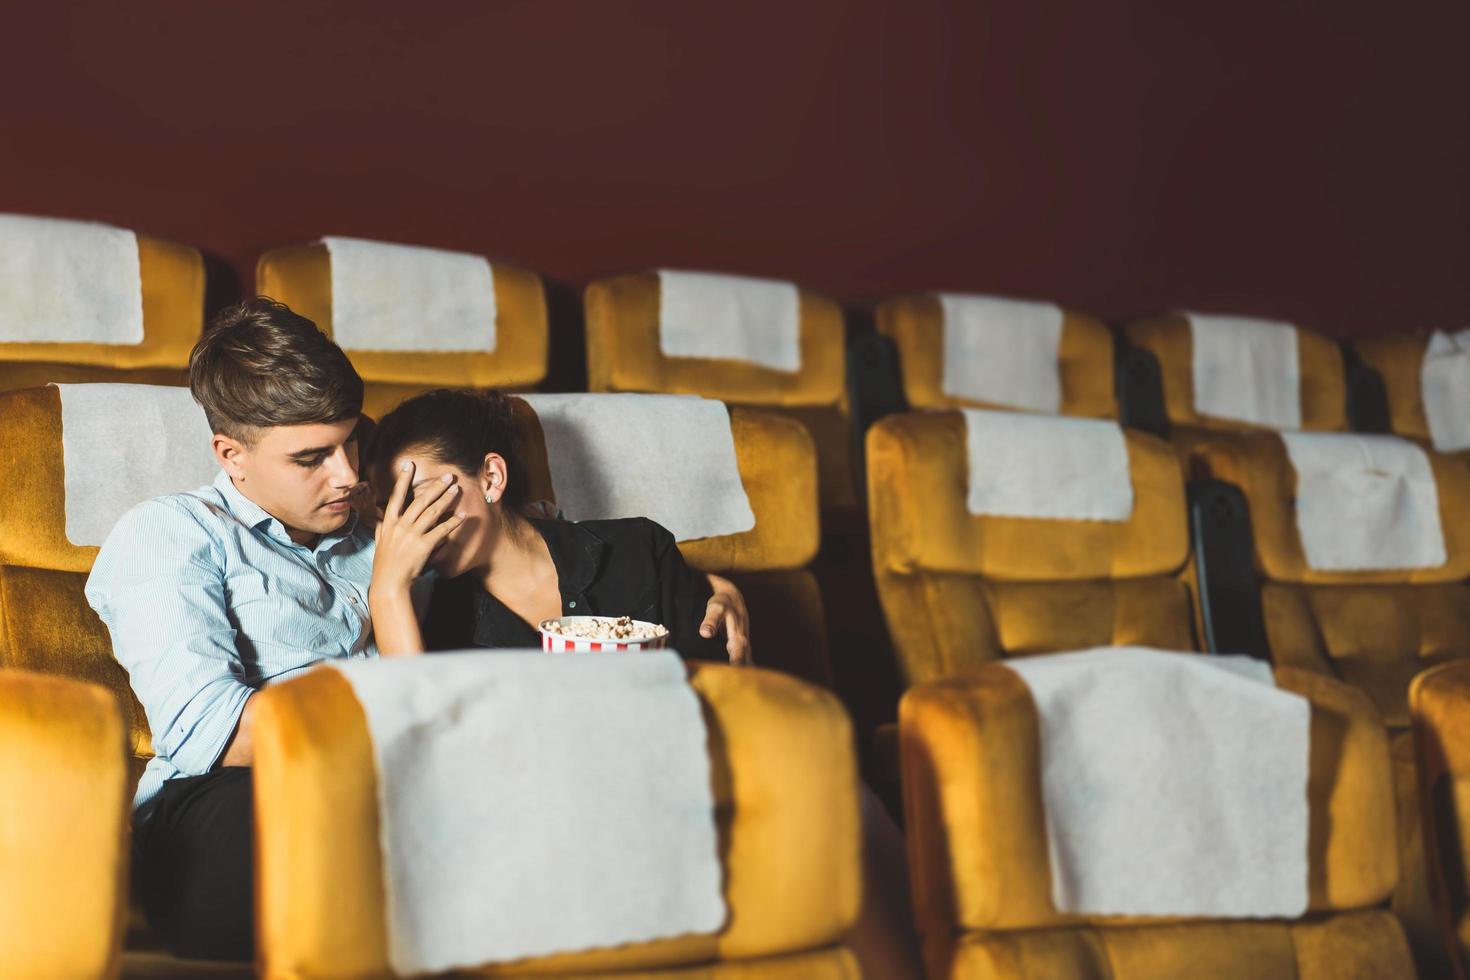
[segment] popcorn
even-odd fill
[[[669,632],[664,626],[635,620],[626,616],[616,618],[588,616],[546,620],[540,624],[540,631],[562,637],[600,641],[623,641],[642,642],[667,637]]]

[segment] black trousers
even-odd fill
[[[253,816],[252,769],[244,767],[228,767],[195,777],[178,777],[165,783],[163,789],[135,812],[132,860],[132,885],[155,937],[174,955],[192,959],[251,960],[254,951]]]

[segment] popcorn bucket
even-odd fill
[[[626,618],[590,616],[571,616],[545,620],[539,624],[543,651],[557,653],[586,652],[631,652],[665,648],[668,644],[670,633],[661,625]],[[617,632],[631,632],[631,635],[617,636]]]

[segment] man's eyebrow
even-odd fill
[[[289,454],[288,457],[293,459],[304,458],[317,455],[325,455],[331,453],[335,447],[331,446],[326,446],[322,447],[315,447],[299,450]]]

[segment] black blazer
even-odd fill
[[[645,517],[581,522],[533,519],[529,521],[542,536],[558,573],[563,615],[626,616],[663,625],[670,630],[670,647],[687,659],[727,661],[723,637],[704,638],[697,633],[712,591],[705,576],[687,567],[671,532]],[[482,587],[471,574],[435,583],[423,624],[424,641],[429,651],[474,648],[541,648],[540,633]]]

